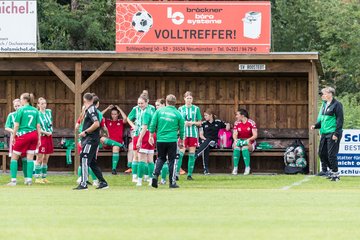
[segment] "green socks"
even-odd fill
[[[192,176],[193,170],[194,170],[195,160],[195,154],[193,153],[189,153],[188,156],[189,157],[188,160],[188,176]]]
[[[10,163],[10,169],[11,177],[11,181],[16,181],[17,174],[18,168],[18,164],[17,160],[13,160],[13,158]]]
[[[82,170],[80,165],[78,168],[78,177],[81,177],[82,173]]]
[[[42,178],[46,178],[47,177],[47,173],[48,167],[47,165],[42,165],[41,171],[42,173]]]
[[[234,167],[238,167],[240,156],[240,149],[236,148],[235,148],[233,152],[233,163]]]
[[[112,170],[116,170],[119,160],[119,153],[115,152],[112,154]]]
[[[22,158],[22,169],[24,176],[25,179],[27,176],[27,159],[26,158]]]
[[[133,167],[132,166],[132,162],[128,161],[127,166],[129,168]]]
[[[142,179],[141,178],[143,177],[145,168],[145,162],[139,162],[138,165],[138,173],[137,171],[138,178]]]
[[[250,153],[248,149],[246,148],[247,149],[242,149],[243,159],[244,159],[245,167],[250,167]]]
[[[176,170],[177,174],[179,174],[182,164],[182,160],[183,160],[184,153],[180,151],[179,153],[179,157],[177,165],[177,169]]]
[[[164,164],[161,171],[161,179],[164,179],[165,180],[167,175],[168,175],[169,168],[167,163],[164,163]]]
[[[34,163],[34,161],[33,160],[29,160],[28,158],[27,163],[27,178],[31,180],[33,175]]]
[[[41,171],[42,173],[42,166],[39,164],[35,164],[35,178],[39,178],[40,176]]]
[[[120,143],[115,141],[108,138],[106,138],[104,142],[104,144],[110,146],[114,146],[123,147],[124,145]]]
[[[148,174],[150,178],[153,178],[154,166],[155,168],[154,162],[149,162],[148,165]]]
[[[132,173],[133,175],[137,175],[138,171],[138,165],[139,165],[137,161],[133,161],[132,164]]]

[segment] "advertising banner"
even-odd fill
[[[36,0],[31,0],[25,1],[20,0],[12,1],[6,0],[8,1],[0,1],[0,52],[35,52],[36,50],[37,16],[37,5]]]
[[[337,156],[339,171],[340,175],[345,176],[360,176],[360,130],[348,129],[343,130],[343,135],[340,144],[339,152]]]
[[[230,54],[269,53],[271,40],[271,7],[270,2],[184,2],[127,2],[118,0],[116,4],[116,51],[123,53],[201,53],[206,54],[213,53]]]

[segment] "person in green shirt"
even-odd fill
[[[37,105],[38,105],[41,130],[41,144],[38,150],[37,160],[35,162],[35,183],[50,183],[46,178],[47,177],[48,161],[50,156],[53,152],[53,142],[52,135],[53,131],[52,118],[52,112],[50,109],[46,109],[47,103],[45,98],[39,97]]]
[[[33,94],[23,93],[20,98],[20,101],[22,106],[17,110],[15,120],[13,132],[14,136],[13,141],[13,150],[10,163],[11,181],[6,185],[11,186],[17,186],[17,179],[16,179],[18,167],[18,160],[21,155],[26,155],[27,161],[27,174],[25,178],[25,185],[32,185],[32,177],[33,173],[34,161],[33,161],[36,150],[40,144],[41,129],[40,126],[39,114],[38,110],[34,107],[32,105],[34,101],[34,97]]]
[[[185,135],[184,146],[180,150],[179,157],[179,161],[177,167],[177,175],[179,175],[180,169],[182,164],[182,160],[186,149],[190,150],[189,151],[188,158],[188,171],[187,180],[193,180],[192,175],[194,169],[195,161],[195,151],[198,144],[199,133],[198,132],[198,127],[200,127],[202,122],[202,118],[201,113],[199,107],[193,105],[193,97],[191,92],[187,91],[184,95],[185,104],[178,109],[182,116],[185,122]]]
[[[157,138],[156,142],[158,154],[158,158],[156,162],[155,170],[153,174],[152,182],[151,183],[152,187],[157,188],[158,186],[158,179],[161,170],[165,162],[168,160],[169,170],[169,188],[176,188],[180,187],[176,183],[176,173],[175,169],[176,165],[177,143],[182,147],[185,134],[184,135],[185,125],[184,120],[179,111],[177,111],[175,107],[176,101],[176,97],[171,94],[166,97],[166,107],[161,108],[156,111],[151,121],[149,128],[150,135],[149,139],[149,143],[153,145],[155,144],[154,133],[156,133]],[[180,139],[178,142],[178,133],[180,135]]]
[[[320,129],[321,139],[320,137],[319,152],[320,159],[322,163],[322,171],[318,175],[322,176],[326,176],[333,181],[339,181],[340,179],[338,169],[337,153],[338,155],[340,141],[342,137],[344,117],[342,104],[334,98],[335,93],[335,89],[331,87],[326,87],[321,90],[321,97],[323,101],[316,124],[311,126],[311,129]],[[327,172],[327,167],[330,167],[331,172]]]

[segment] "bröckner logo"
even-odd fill
[[[174,12],[173,14],[172,10],[172,7],[168,7],[167,10],[167,18],[171,19],[173,23],[177,25],[181,25],[184,21],[184,14],[181,12]]]

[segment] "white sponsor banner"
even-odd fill
[[[345,176],[360,176],[360,130],[350,129],[344,129],[342,137],[340,144],[339,152],[337,156],[339,171],[340,175]]]
[[[6,0],[0,1],[0,52],[36,52],[37,13],[37,4],[36,0],[22,0],[12,1]]]

